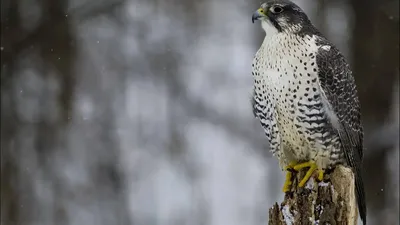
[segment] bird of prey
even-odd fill
[[[289,191],[291,184],[291,171],[308,168],[306,175],[299,183],[300,188],[304,185],[313,174],[318,175],[319,181],[323,179],[325,171],[340,164],[352,168],[355,175],[356,196],[361,219],[366,225],[366,209],[364,189],[361,174],[361,166],[363,154],[363,129],[361,124],[360,105],[352,72],[344,57],[335,46],[322,35],[313,25],[302,9],[291,1],[285,0],[268,0],[252,15],[252,21],[259,20],[266,35],[261,46],[255,55],[252,66],[252,73],[254,80],[254,91],[253,106],[254,114],[259,120],[269,141],[271,151],[279,160],[281,168],[288,171],[283,192]]]

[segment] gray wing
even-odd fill
[[[338,123],[336,128],[340,136],[343,148],[348,147],[347,151],[351,156],[353,162],[347,162],[350,164],[357,163],[363,159],[363,129],[361,123],[361,117],[360,104],[358,98],[355,82],[349,66],[340,52],[334,47],[329,44],[330,49],[326,50],[322,48],[318,51],[317,58],[317,63],[319,70],[318,74],[320,85],[325,95],[326,99],[331,107],[337,118]]]
[[[343,152],[345,156],[347,164],[352,167],[355,174],[355,181],[359,210],[361,219],[366,223],[366,213],[365,196],[361,172],[361,167],[363,155],[363,129],[361,123],[361,119],[360,104],[358,98],[355,82],[349,66],[340,52],[328,42],[323,39],[317,44],[330,46],[330,48],[320,48],[316,58],[319,70],[318,75],[321,88],[324,93],[327,102],[336,117],[334,127],[339,136]]]

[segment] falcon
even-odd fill
[[[255,55],[252,65],[252,73],[254,80],[253,110],[255,115],[259,120],[269,141],[271,151],[278,159],[281,168],[287,171],[286,180],[283,188],[283,192],[288,192],[292,184],[292,171],[298,171],[304,168],[308,170],[303,179],[299,182],[298,186],[303,187],[312,175],[316,174],[319,181],[323,180],[325,171],[339,165],[344,165],[351,168],[355,176],[356,196],[361,219],[366,225],[366,209],[364,189],[361,175],[363,152],[363,128],[361,124],[360,106],[355,83],[351,70],[344,57],[335,46],[316,29],[302,9],[291,1],[285,0],[268,0],[252,15],[252,22],[259,20],[262,28],[265,32],[265,37],[261,46]]]

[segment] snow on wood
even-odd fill
[[[305,172],[303,171],[297,174],[294,178],[293,185],[290,193],[286,194],[283,201],[279,206],[277,203],[269,209],[269,225],[316,225],[320,224],[357,225],[358,214],[357,205],[355,197],[355,192],[354,175],[350,169],[339,165],[332,173],[326,175],[325,180],[319,183],[314,179],[310,179],[304,188],[297,188],[299,180],[304,176]]]

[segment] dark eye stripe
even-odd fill
[[[276,20],[271,18],[270,20],[271,22],[278,31],[278,32],[282,32],[284,30],[282,28]]]

